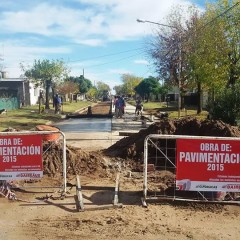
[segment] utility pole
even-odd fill
[[[179,94],[178,99],[178,118],[180,118],[181,114],[181,99],[182,101],[181,96],[181,80],[182,64],[182,50],[181,35],[180,33],[179,40],[179,65],[178,63],[179,67],[178,74],[179,74],[178,81]]]
[[[4,64],[4,44],[2,44],[2,54],[0,54],[0,78],[5,78],[6,76],[4,75],[6,75],[4,71],[4,67],[5,69]]]

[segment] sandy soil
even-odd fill
[[[98,179],[86,177],[82,177],[83,194],[86,211],[82,212],[77,212],[74,198],[75,192],[75,188],[69,191],[63,200],[59,200],[60,193],[48,193],[48,196],[54,195],[55,197],[46,198],[46,189],[34,190],[35,192],[28,191],[23,193],[17,192],[17,196],[21,197],[30,202],[21,202],[11,201],[1,198],[0,201],[1,211],[0,230],[0,239],[6,240],[55,239],[140,239],[152,240],[159,239],[212,239],[239,239],[240,233],[239,223],[240,217],[240,206],[204,205],[179,204],[168,202],[159,204],[153,203],[149,204],[148,208],[143,208],[140,201],[141,193],[140,183],[134,179],[128,178],[123,178],[121,185],[120,202],[123,203],[123,208],[87,211],[96,205],[110,204],[112,199],[112,191],[103,191],[100,187],[114,186],[114,180],[107,178],[101,180],[101,185]],[[90,186],[100,186],[98,190],[92,191]]]
[[[68,146],[68,156],[71,160],[68,166],[68,183],[67,192],[64,196],[55,188],[43,188],[44,186],[59,186],[63,183],[59,178],[59,164],[51,162],[52,154],[56,155],[59,150],[55,145],[45,159],[44,178],[36,182],[15,183],[25,185],[26,189],[16,189],[15,194],[20,201],[16,201],[0,198],[1,217],[0,222],[0,240],[25,240],[46,239],[50,240],[71,239],[121,239],[132,240],[143,239],[147,240],[166,239],[176,239],[183,240],[192,239],[196,240],[201,239],[218,240],[223,239],[236,240],[240,239],[240,205],[202,204],[196,204],[164,201],[159,203],[153,202],[148,204],[147,208],[142,207],[141,203],[142,189],[142,178],[141,173],[129,175],[129,171],[134,165],[134,160],[124,160],[117,156],[107,156],[102,152],[87,152]],[[99,206],[112,204],[114,192],[116,174],[118,170],[120,161],[124,166],[121,172],[119,202],[123,204],[123,208],[93,209]],[[80,213],[76,207],[76,174],[80,174],[83,198],[86,211]],[[120,144],[123,150],[128,146],[122,140]],[[114,145],[109,152],[114,153]],[[41,188],[27,188],[31,186],[37,186]],[[132,143],[132,138],[127,140]]]

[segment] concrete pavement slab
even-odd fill
[[[98,150],[105,149],[109,147],[118,141],[126,136],[120,136],[119,133],[125,131],[133,133],[138,132],[142,129],[147,127],[153,123],[147,122],[147,126],[143,126],[142,122],[140,118],[135,116],[135,106],[127,104],[125,109],[125,113],[122,118],[116,118],[115,116],[111,119],[96,119],[92,118],[86,119],[67,119],[62,122],[55,125],[57,127],[65,134],[66,138],[67,144],[87,150]]]

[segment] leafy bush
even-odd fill
[[[238,120],[240,116],[240,93],[239,95],[240,89],[240,83],[237,83],[232,86],[227,88],[225,88],[216,96],[215,100],[211,102],[208,104],[208,108],[209,114],[211,119],[224,121],[224,122],[232,125],[236,125]]]

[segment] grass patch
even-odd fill
[[[52,122],[52,123],[60,121],[62,118],[62,116],[54,113],[54,110],[52,106],[50,106],[51,109],[47,112],[46,112],[39,114],[38,112],[39,106],[37,105],[33,105],[35,106],[24,107],[20,109],[12,110],[8,110],[7,114],[5,115],[0,115],[0,131],[2,131],[8,128],[12,128],[22,130],[34,130],[36,125],[42,124],[46,124],[48,122]],[[84,107],[86,107],[93,104],[93,103],[86,101],[78,101],[80,102],[64,103],[63,104],[63,114],[67,114],[72,113]]]
[[[149,108],[149,110],[153,109],[166,108],[167,106],[165,103],[161,102],[144,102],[143,104],[143,108],[144,110],[148,110]]]
[[[169,114],[169,118],[173,119],[174,118],[178,118],[179,113],[178,112],[177,101],[176,103],[172,102],[168,104],[165,102],[143,102],[143,107],[144,111],[148,112],[152,114],[156,114],[161,111],[162,112],[168,112]],[[188,106],[185,110],[181,110],[180,113],[180,117],[184,117],[189,116],[195,117],[198,119],[202,119],[202,120],[207,118],[208,113],[207,111],[203,111],[199,114],[197,114],[197,107],[193,106],[189,107]],[[135,101],[130,101],[127,103],[134,105],[135,107]]]
[[[157,109],[168,106],[164,103],[162,102],[144,102],[142,103],[143,105],[144,110],[148,110]],[[134,106],[136,105],[136,102],[133,100],[129,101],[128,102],[128,103]]]
[[[63,113],[66,114],[72,113],[82,108],[89,106],[92,106],[97,103],[95,103],[87,101],[77,101],[79,102],[75,102],[69,103],[70,102],[63,103],[62,109],[63,107]]]
[[[208,113],[207,111],[203,111],[199,114],[197,114],[197,110],[195,109],[187,109],[185,110],[181,110],[180,113],[180,117],[185,117],[189,116],[196,117],[198,119],[203,120],[207,118]],[[178,118],[179,112],[178,114],[178,110],[177,110],[170,112],[169,117],[170,118]]]

